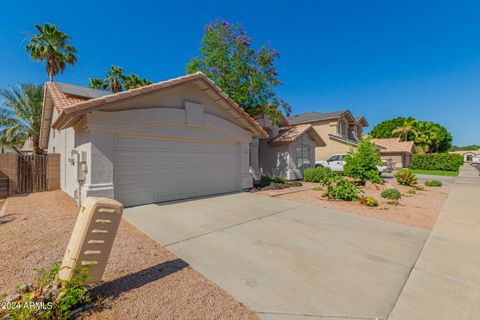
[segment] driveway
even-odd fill
[[[239,193],[174,203],[145,205],[125,209],[124,218],[219,285],[241,302],[265,319],[384,319],[391,310],[421,249],[428,234],[425,230],[351,214],[347,214],[249,193]]]

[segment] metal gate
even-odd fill
[[[47,182],[48,155],[17,155],[17,193],[27,193],[36,192],[47,191],[48,187]]]

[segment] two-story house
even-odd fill
[[[363,128],[369,126],[366,118],[362,116],[354,117],[349,110],[342,110],[333,112],[308,112],[295,115],[288,118],[290,125],[294,126],[305,125],[307,124],[312,126],[316,132],[321,138],[325,145],[315,147],[315,161],[325,160],[334,154],[341,153],[345,153],[349,151],[351,147],[355,147],[359,139],[361,139],[363,132]]]

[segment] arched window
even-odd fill
[[[347,135],[347,130],[345,122],[343,119],[341,119],[338,121],[337,128],[337,132],[339,136],[346,137]]]

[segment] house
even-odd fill
[[[294,126],[310,124],[321,138],[324,144],[315,148],[315,161],[327,160],[331,155],[339,153],[345,153],[349,151],[351,147],[355,147],[359,139],[361,139],[363,132],[363,128],[369,125],[365,117],[361,116],[355,118],[349,110],[342,110],[333,112],[308,112],[295,115],[288,118],[289,123]]]
[[[197,73],[115,94],[67,84],[49,82],[45,84],[45,94],[41,127],[40,146],[52,153],[61,153],[61,189],[78,200],[91,196],[99,196],[113,198],[128,206],[236,191],[252,187],[252,177],[249,172],[249,147],[253,139],[268,137],[264,129],[202,73]]]
[[[372,139],[371,141],[375,144],[381,147],[379,151],[382,159],[387,160],[391,160],[393,168],[403,168],[408,167],[411,163],[411,158],[415,151],[415,145],[413,141],[401,141],[400,138],[385,138],[383,139]]]
[[[20,149],[21,153],[24,154],[33,154],[33,140],[30,138],[28,138],[24,143]]]
[[[269,135],[264,139],[258,139],[252,143],[252,157],[259,157],[252,160],[252,168],[255,178],[259,179],[261,175],[271,175],[282,176],[289,180],[296,180],[303,178],[303,170],[307,168],[314,167],[315,161],[315,147],[326,145],[310,124],[291,126],[286,118],[282,118],[279,124],[274,125],[267,115],[261,115],[255,118],[255,119]]]
[[[463,156],[465,162],[472,162],[473,158],[476,157],[480,157],[480,149],[476,150],[472,150],[456,151],[448,152],[451,154],[458,154]]]

